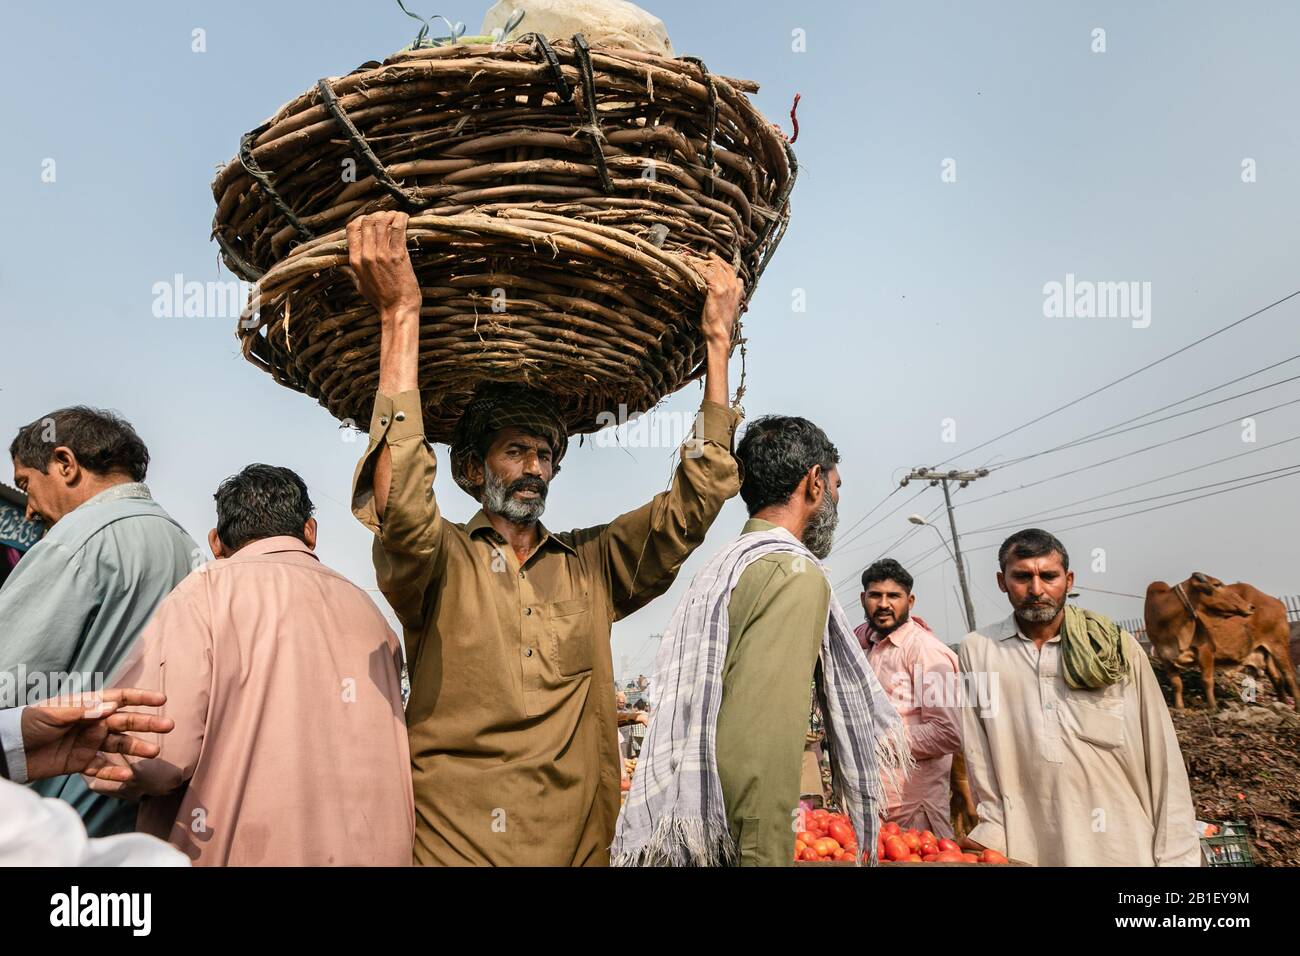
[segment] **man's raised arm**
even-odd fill
[[[375,307],[380,319],[380,377],[369,433],[369,445],[355,473],[352,506],[355,516],[376,534],[373,556],[380,587],[409,633],[422,629],[425,591],[435,572],[443,525],[432,492],[436,466],[434,458],[425,441],[418,382],[421,291],[406,248],[407,215],[395,211],[362,216],[348,224],[349,265],[360,293]]]
[[[704,397],[696,422],[694,437],[683,443],[680,460],[670,490],[655,496],[649,503],[614,520],[604,530],[607,563],[616,612],[621,619],[664,592],[671,584],[684,560],[702,541],[725,501],[737,494],[741,483],[731,446],[740,415],[729,407],[728,363],[743,287],[731,268],[715,255],[702,271],[709,287],[700,325],[706,348],[706,371]]]

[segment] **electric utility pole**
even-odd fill
[[[959,540],[954,518],[949,483],[956,482],[963,488],[972,482],[989,474],[988,470],[983,468],[972,471],[951,470],[944,472],[928,468],[916,468],[900,481],[900,486],[906,486],[911,480],[928,480],[931,485],[942,485],[951,533],[952,547],[950,553],[957,567],[957,572],[964,602],[968,630],[974,631],[976,626],[972,600],[961,552]],[[928,523],[923,521],[913,523]]]

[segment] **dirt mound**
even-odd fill
[[[1220,708],[1212,715],[1206,708],[1204,689],[1198,670],[1183,671],[1185,712],[1170,711],[1188,771],[1197,818],[1204,821],[1243,820],[1250,826],[1253,855],[1258,866],[1300,866],[1300,719],[1288,703],[1275,697],[1268,679],[1258,680],[1241,668],[1232,670],[1216,669],[1216,692]],[[1169,702],[1174,698],[1163,675],[1156,671]]]

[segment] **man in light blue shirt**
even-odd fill
[[[41,520],[50,531],[22,559],[0,589],[0,708],[19,706],[63,694],[97,690],[108,685],[160,601],[202,560],[195,542],[152,498],[143,482],[149,462],[148,449],[129,423],[110,412],[78,406],[56,410],[22,428],[10,446],[16,485],[28,495],[27,517]],[[35,787],[45,795],[63,797],[79,811],[92,837],[134,830],[135,807],[91,792],[78,775],[49,779]]]

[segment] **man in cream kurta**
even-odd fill
[[[1003,852],[1010,858],[1042,866],[1197,866],[1200,858],[1187,775],[1167,707],[1145,653],[1129,633],[1122,634],[1133,669],[1129,679],[1098,691],[1070,689],[1062,673],[1059,633],[1044,643],[1040,652],[1021,631],[1014,615],[966,636],[958,656],[969,685],[987,678],[989,694],[963,708],[963,735],[968,774],[978,806],[979,825],[968,835],[971,841]]]

